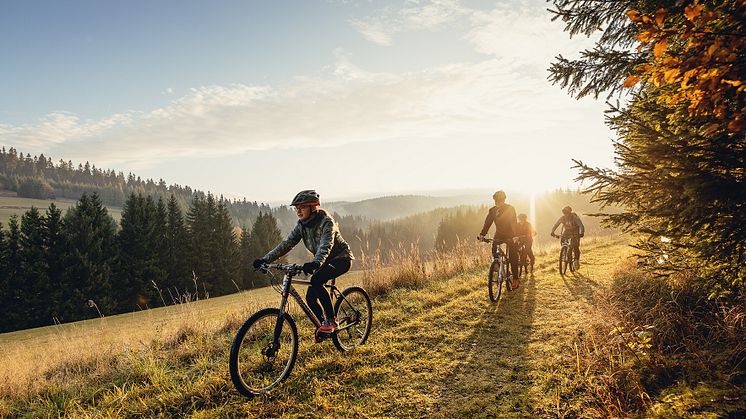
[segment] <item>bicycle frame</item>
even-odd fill
[[[293,286],[293,282],[310,286],[312,285],[310,280],[293,279],[293,273],[289,272],[285,272],[281,289],[280,315],[278,318],[274,334],[275,340],[278,340],[282,331],[282,319],[286,312],[288,297],[292,296],[296,302],[316,328],[322,327],[321,320],[317,318],[305,301]],[[334,302],[339,298],[345,299],[344,295],[338,289],[335,284],[337,278],[333,278],[330,284],[324,285],[331,290],[330,296]],[[356,325],[360,320],[356,320],[336,330],[338,332],[345,330]]]

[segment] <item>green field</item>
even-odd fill
[[[0,195],[0,221],[6,227],[10,218],[14,213],[20,218],[24,213],[34,207],[40,210],[43,214],[52,202],[64,212],[69,208],[76,205],[77,201],[68,199],[44,200],[9,196],[6,192],[5,194]],[[109,214],[113,216],[118,222],[121,218],[121,208],[115,207],[107,207]]]

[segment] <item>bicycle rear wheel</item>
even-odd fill
[[[272,308],[265,308],[252,315],[241,327],[238,331],[231,347],[229,359],[229,368],[232,382],[236,388],[243,396],[250,397],[268,392],[289,376],[297,357],[298,347],[298,334],[295,322],[286,312],[280,319],[280,309]],[[275,332],[278,332],[278,339],[275,339]]]
[[[529,270],[529,264],[526,256],[524,255],[523,254],[519,263],[519,276],[520,278],[524,278],[528,276]]]
[[[567,263],[571,272],[574,273],[576,269],[575,264],[575,260],[573,256],[572,258],[572,251],[568,251],[568,261]]]
[[[494,303],[498,301],[500,297],[502,289],[502,284],[505,278],[505,268],[499,259],[495,259],[497,260],[493,260],[488,273],[488,284],[489,296],[490,300]]]
[[[359,287],[351,287],[342,291],[342,296],[336,300],[334,309],[338,325],[338,331],[332,335],[332,340],[337,349],[343,352],[348,351],[357,346],[365,344],[370,333],[372,324],[372,304],[369,296],[363,288]]]
[[[568,265],[569,261],[568,252],[568,247],[564,246],[561,249],[559,259],[559,271],[561,275],[565,275]]]

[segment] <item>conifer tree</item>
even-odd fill
[[[7,235],[0,222],[0,318],[9,319],[4,322],[0,322],[0,333],[12,330],[12,326],[9,321],[11,296],[10,293],[8,270],[8,250]]]
[[[175,196],[172,194],[169,199],[167,206],[166,240],[167,248],[167,266],[168,284],[178,288],[180,292],[184,292],[184,288],[191,285],[191,272],[187,249],[187,233],[181,208]]]
[[[64,299],[68,306],[66,313],[70,318],[63,319],[67,321],[98,316],[99,312],[105,316],[114,310],[116,303],[112,290],[112,267],[115,250],[115,235],[116,223],[103,206],[97,194],[90,196],[85,192],[76,205],[70,209],[64,217],[63,228],[67,250],[64,277],[66,295]]]
[[[156,205],[151,197],[144,197],[140,194],[132,194],[125,203],[120,224],[121,229],[117,235],[118,257],[116,268],[117,288],[121,290],[120,294],[119,309],[123,311],[133,309],[138,306],[142,307],[163,305],[156,287],[164,286],[165,273],[161,268],[162,259],[160,255],[160,250],[164,244],[163,230]]]
[[[220,295],[238,291],[236,288],[239,277],[240,255],[232,220],[225,201],[221,198],[216,204],[213,225],[212,250],[215,269],[213,282],[216,290]]]
[[[188,234],[188,241],[189,263],[195,276],[201,285],[201,289],[209,291],[212,290],[213,285],[211,281],[213,277],[213,262],[211,259],[211,242],[212,220],[214,212],[214,200],[209,196],[209,200],[196,195],[186,216],[186,222]]]
[[[62,235],[62,211],[52,202],[48,208],[44,219],[46,236],[45,239],[45,245],[47,252],[47,265],[48,267],[47,276],[49,283],[49,293],[50,315],[54,318],[61,319],[63,316],[62,308],[64,259],[66,252],[64,238]]]
[[[264,213],[260,212],[253,226],[248,239],[248,246],[247,257],[249,261],[262,257],[283,240],[275,218],[270,212]],[[252,271],[248,275],[253,286],[260,286],[268,284],[266,276]]]
[[[566,30],[573,34],[591,34],[603,27],[603,32],[594,49],[582,52],[578,60],[569,60],[560,56],[550,70],[550,78],[578,97],[627,92],[627,106],[611,105],[608,123],[620,136],[614,145],[617,169],[594,168],[578,161],[579,179],[588,181],[595,200],[603,204],[623,207],[623,212],[604,216],[608,223],[637,234],[637,246],[648,257],[650,269],[662,274],[683,270],[697,273],[715,296],[740,297],[746,275],[746,102],[746,20],[746,3],[730,1],[609,2],[569,0],[555,0],[556,15],[566,23]]]
[[[240,261],[240,278],[243,289],[256,288],[253,279],[253,266],[252,264],[253,260],[250,248],[250,231],[248,227],[243,227],[241,233],[239,241],[239,247],[240,251],[239,255]]]
[[[21,298],[21,292],[22,282],[20,267],[20,228],[17,215],[13,214],[9,220],[9,229],[7,237],[7,246],[6,257],[7,267],[6,271],[7,279],[7,323],[11,325],[11,330],[17,329],[17,326],[23,322],[23,314],[24,310]]]
[[[16,326],[22,328],[35,327],[50,323],[51,319],[49,307],[49,281],[47,275],[48,269],[45,243],[47,235],[44,218],[34,206],[22,216],[19,239],[19,253],[20,267],[18,297],[22,305],[23,321]]]

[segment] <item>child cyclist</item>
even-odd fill
[[[516,232],[519,237],[519,242],[523,244],[530,264],[530,271],[533,275],[533,270],[535,261],[535,257],[532,248],[533,238],[536,234],[536,232],[531,224],[527,220],[527,215],[523,213],[518,215],[518,221],[516,225]]]
[[[284,241],[279,244],[262,258],[254,260],[253,265],[255,269],[259,269],[263,264],[270,263],[286,254],[302,240],[307,249],[314,255],[314,259],[303,264],[303,270],[304,274],[311,274],[311,286],[307,289],[306,299],[308,306],[322,323],[317,332],[322,333],[331,333],[335,331],[337,326],[331,299],[323,284],[329,280],[340,276],[348,271],[354,258],[347,242],[342,238],[337,223],[326,211],[320,208],[319,194],[312,190],[304,190],[297,194],[290,205],[294,207],[299,220],[295,227]]]

